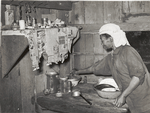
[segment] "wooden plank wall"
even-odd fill
[[[23,57],[23,58],[17,66],[13,69],[9,75],[9,77],[7,78],[0,79],[1,81],[0,85],[1,90],[0,94],[2,106],[2,112],[7,113],[13,113],[11,112],[18,113],[34,113],[35,111],[35,107],[33,103],[31,103],[31,97],[35,96],[38,93],[42,92],[47,86],[46,87],[47,80],[47,76],[45,75],[46,71],[50,71],[52,67],[54,69],[63,77],[68,73],[69,73],[68,67],[70,67],[70,65],[69,60],[66,60],[64,64],[55,65],[48,67],[46,66],[46,62],[44,59],[40,59],[42,60],[40,65],[41,69],[39,71],[33,72],[33,70],[29,53],[27,55]],[[2,51],[3,57],[1,61],[3,66],[0,65],[0,72],[2,72],[1,77],[7,72],[10,67],[10,64],[13,64],[14,58],[15,60],[22,51],[22,47],[28,43],[26,38],[21,36],[13,36],[7,37],[7,36],[2,38]],[[69,11],[63,11],[51,9],[43,9],[37,8],[35,14],[32,15],[37,18],[37,22],[41,22],[42,14],[56,14],[56,17],[66,22],[67,24],[68,20]],[[15,20],[20,18],[20,15],[18,14],[19,8],[20,7],[12,6],[14,10]],[[24,13],[23,11],[22,18],[22,19],[26,19],[25,11]],[[2,18],[2,22],[4,26],[5,24],[5,18]],[[2,7],[3,12],[5,11],[5,7],[3,4]],[[20,8],[24,11],[24,7]],[[1,14],[4,15],[4,13]]]
[[[22,61],[16,66],[10,74],[10,77],[1,80],[2,88],[3,93],[1,94],[3,98],[2,100],[4,104],[2,106],[2,111],[14,111],[15,113],[20,112],[34,112],[34,105],[30,101],[31,97],[35,94],[34,89],[36,89],[37,93],[41,92],[46,86],[46,79],[45,72],[53,68],[63,77],[67,75],[70,71],[69,69],[75,68],[79,69],[84,68],[89,66],[98,60],[102,59],[107,53],[103,49],[100,42],[98,32],[99,28],[105,23],[113,22],[119,25],[123,30],[128,31],[143,31],[148,30],[149,32],[150,26],[150,11],[149,9],[150,5],[150,1],[81,1],[73,3],[72,11],[63,11],[51,9],[44,9],[36,8],[36,13],[32,14],[37,18],[37,22],[41,22],[41,14],[56,14],[57,18],[61,19],[70,25],[78,26],[82,26],[81,35],[79,40],[75,44],[73,48],[73,54],[69,55],[69,59],[64,62],[64,64],[56,65],[49,67],[45,66],[46,62],[43,61],[40,72],[32,72],[31,62],[28,54],[24,57]],[[7,68],[16,51],[12,49],[11,52],[5,50],[6,54],[10,54],[10,60],[9,57],[2,62],[2,64],[7,64]],[[15,13],[15,19],[20,18],[19,12],[19,7],[14,7]],[[10,48],[16,43],[15,39],[10,42],[6,42]],[[88,80],[95,81],[98,79],[93,75],[89,76]],[[4,15],[5,8],[2,4],[2,15]],[[22,20],[26,18],[25,12],[23,11]],[[2,16],[2,23],[4,23],[4,16]],[[3,68],[2,71],[6,71]],[[20,49],[16,50],[19,52]],[[20,44],[16,46],[21,46]],[[24,11],[23,6],[22,9]]]
[[[100,27],[101,26],[105,23],[115,23],[119,25],[123,30],[128,31],[145,31],[150,29],[149,23],[150,13],[149,9],[150,3],[150,1],[80,1],[82,2],[77,2],[73,4],[73,10],[71,11],[69,11],[69,23],[72,24],[78,25],[83,27],[82,32],[93,32],[97,33]]]
[[[99,29],[103,24],[108,23],[115,23],[119,25],[124,31],[149,31],[150,27],[150,12],[149,8],[150,6],[150,2],[148,1],[81,1],[73,4],[73,7],[72,11],[69,11],[69,23],[72,25],[78,26],[82,26],[84,28],[81,30],[81,34],[80,38],[73,48],[73,55],[72,53],[73,58],[72,65],[74,67],[70,67],[73,68],[82,69],[89,66],[98,60],[102,59],[104,56],[108,54],[102,47],[100,42],[98,33]]]
[[[20,65],[18,64],[10,73],[8,78],[3,78],[2,81],[2,98],[2,112],[10,112],[10,111],[18,113],[21,111],[22,111],[21,94],[21,82],[20,69]],[[15,60],[17,55],[17,54],[21,53],[23,48],[25,44],[23,39],[19,37],[10,36],[8,37],[3,37],[2,40],[3,44],[2,42],[2,75],[5,74],[6,74],[6,69],[7,71],[12,62],[14,58]],[[17,43],[16,41],[17,39]]]

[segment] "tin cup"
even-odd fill
[[[24,30],[25,28],[25,21],[23,20],[19,20],[19,24],[20,30]]]
[[[65,80],[60,80],[60,92],[64,94],[71,92],[72,92],[72,85],[71,81]]]

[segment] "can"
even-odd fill
[[[25,28],[25,21],[23,20],[19,20],[19,24],[20,30],[24,30]]]

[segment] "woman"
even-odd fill
[[[120,107],[126,103],[127,103],[131,112],[132,113],[150,113],[150,75],[142,59],[137,51],[132,47],[130,45],[126,37],[125,32],[122,31],[119,26],[111,23],[102,26],[99,31],[101,41],[104,49],[108,50],[112,49],[111,54],[107,55],[105,58],[100,61],[97,62],[93,65],[85,69],[75,71],[76,74],[90,73],[94,73],[96,75],[112,75],[114,79],[122,93],[121,94],[116,100],[114,103],[117,107]]]

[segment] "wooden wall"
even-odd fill
[[[56,65],[52,66],[60,73],[61,76],[66,76],[70,71],[69,69],[75,68],[79,69],[84,68],[89,66],[98,60],[102,59],[107,53],[103,49],[100,42],[98,32],[99,28],[105,23],[113,22],[119,25],[123,30],[128,31],[149,31],[150,27],[150,11],[149,9],[150,5],[150,1],[81,1],[73,3],[72,11],[66,11],[51,9],[46,9],[36,8],[36,13],[32,15],[34,15],[40,23],[42,14],[56,14],[57,18],[61,19],[70,25],[75,26],[82,26],[81,35],[79,40],[75,44],[72,51],[73,53],[69,55],[69,59],[64,62],[64,64]],[[7,113],[10,111],[17,113],[35,112],[34,106],[31,102],[31,98],[35,93],[35,88],[38,94],[40,92],[44,89],[46,82],[46,76],[44,75],[45,71],[51,69],[45,66],[46,62],[44,60],[42,63],[41,70],[37,72],[32,72],[31,62],[29,56],[29,52],[13,70],[8,78],[1,79],[1,88],[3,93],[1,94],[4,99],[1,101],[3,102],[2,107],[2,111]],[[10,42],[2,41],[5,45],[12,46],[11,51],[5,50],[9,57],[3,61],[2,65],[7,64],[9,67],[9,60],[11,63],[11,59],[14,58],[15,53],[20,51],[21,49],[13,50],[13,48],[18,48],[13,44],[17,43],[16,46],[20,46],[18,44],[24,40],[22,40],[15,42],[15,39]],[[14,7],[15,13],[15,19],[19,18],[18,11],[18,7]],[[98,78],[93,75],[88,78],[89,81],[96,81]],[[5,8],[2,4],[2,15],[4,15]],[[4,23],[4,16],[0,16],[2,17],[2,23]],[[25,18],[25,14],[23,14],[23,19]],[[24,9],[22,6],[22,10]],[[6,58],[8,57],[3,57]]]
[[[72,11],[69,11],[69,23],[72,24],[80,25],[83,27],[82,32],[93,32],[97,33],[100,27],[105,23],[115,23],[119,25],[123,30],[128,31],[145,31],[149,30],[149,23],[150,13],[149,9],[150,3],[149,1],[81,1],[73,4],[73,8]]]
[[[73,64],[71,68],[83,69],[84,68],[89,66],[98,60],[102,59],[105,55],[107,55],[106,51],[102,48],[98,32],[101,26],[106,23],[113,23],[117,24],[125,31],[149,31],[150,29],[150,10],[148,10],[150,6],[150,2],[148,1],[81,1],[73,4],[73,8],[72,11],[69,11],[69,24],[78,26],[82,26],[83,28],[81,31],[81,37],[77,43],[73,46],[72,63]],[[88,76],[90,80],[94,81],[98,79],[94,77],[96,76]]]
[[[31,64],[31,60],[28,52],[22,59],[9,74],[8,78],[2,78],[2,77],[10,68],[14,62],[22,52],[24,47],[28,44],[27,40],[28,39],[23,36],[18,36],[15,35],[11,36],[2,36],[2,46],[0,46],[0,49],[2,49],[0,56],[2,63],[0,63],[0,70],[1,74],[0,85],[0,89],[1,104],[2,112],[5,113],[35,113],[35,105],[31,102],[31,98],[37,94],[43,91],[47,86],[47,76],[45,75],[46,71],[48,71],[53,68],[54,69],[63,77],[66,76],[66,73],[69,73],[68,67],[70,67],[69,59],[64,62],[64,64],[54,65],[50,67],[46,67],[46,62],[43,58],[41,59],[40,70],[33,72],[33,69]],[[52,9],[46,9],[36,8],[36,12],[31,16],[33,16],[37,18],[37,22],[41,22],[42,14],[56,14],[56,17],[68,23],[68,11],[64,11]],[[19,10],[20,9],[16,6],[11,6],[14,11],[15,19],[16,20],[20,18],[20,15],[18,14]],[[6,6],[2,5],[2,21],[1,19],[2,25],[5,25],[5,20],[4,15],[5,7]],[[25,19],[25,11],[22,15],[22,19]],[[24,11],[24,7],[22,7],[23,12]]]

